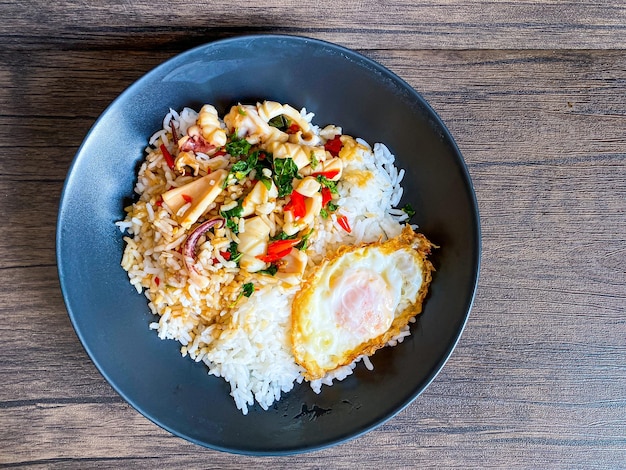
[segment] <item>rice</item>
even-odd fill
[[[163,121],[163,127],[149,139],[145,159],[140,168],[136,185],[137,201],[126,209],[126,218],[116,223],[123,234],[126,245],[121,265],[128,273],[130,283],[146,296],[151,311],[159,318],[148,325],[161,339],[176,340],[181,344],[181,354],[206,365],[210,375],[221,377],[229,383],[235,404],[245,415],[255,403],[265,410],[303,379],[303,368],[295,362],[291,349],[291,304],[305,275],[343,246],[372,242],[398,236],[409,217],[404,211],[396,208],[402,196],[401,182],[405,172],[394,167],[394,156],[384,144],[377,143],[372,147],[362,139],[342,138],[344,150],[342,176],[336,184],[335,210],[323,217],[315,217],[309,226],[306,264],[299,275],[273,276],[243,269],[244,257],[233,261],[232,245],[240,247],[254,229],[246,216],[233,216],[226,225],[201,233],[192,251],[187,245],[190,235],[202,222],[238,209],[255,188],[256,178],[271,178],[271,168],[256,168],[241,179],[232,166],[242,160],[223,151],[224,145],[206,145],[209,133],[218,144],[221,137],[240,131],[251,144],[262,145],[254,138],[260,131],[235,113],[229,119],[241,121],[239,127],[229,127],[226,117],[219,119],[211,106],[205,106],[199,112],[186,108],[178,112],[170,108]],[[221,171],[228,172],[223,188],[198,218],[185,227],[184,218],[192,212],[198,198],[189,196],[177,208],[167,196],[203,177],[208,180]],[[282,109],[302,132],[289,136],[290,141],[300,139],[321,145],[342,133],[341,128],[333,125],[320,128],[312,122],[313,114],[303,110],[295,114],[285,105]],[[256,203],[255,214],[269,229],[270,236],[276,236],[289,227],[284,201],[279,198]],[[366,355],[352,363],[334,370],[321,379],[308,382],[316,393],[351,374],[360,360],[368,370],[374,367]],[[233,107],[243,116],[264,116],[268,102],[256,107]],[[407,327],[389,343],[394,346],[411,333]],[[195,159],[183,161],[186,145],[192,147]],[[202,139],[195,137],[200,128]],[[176,160],[169,163],[167,154]]]

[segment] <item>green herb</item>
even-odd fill
[[[339,206],[331,201],[329,201],[326,206],[326,210],[329,212],[333,212],[337,210]]]
[[[254,284],[252,283],[246,283],[242,285],[242,290],[238,295],[234,302],[233,301],[230,305],[231,308],[235,306],[240,299],[244,296],[246,297],[250,297],[253,293],[255,290]]]
[[[332,181],[326,177],[322,175],[318,175],[316,178],[319,183],[323,186],[328,188],[331,192],[333,194],[338,194],[337,186],[336,182]]]
[[[241,106],[238,106],[237,109],[239,114],[243,116],[246,116],[247,114],[246,110]]]
[[[272,180],[269,178],[261,174],[260,176],[259,174],[259,181],[261,181],[264,185],[268,191],[271,190],[272,184]]]
[[[230,141],[225,146],[226,152],[233,156],[243,156],[247,155],[252,145],[244,138],[238,138],[236,132],[232,132],[234,133],[230,137]]]
[[[225,211],[221,211],[220,214],[225,220],[226,227],[228,227],[233,233],[237,234],[239,231],[239,224],[234,219],[242,216],[243,212],[242,202],[238,201],[236,207],[232,209]]]
[[[239,181],[246,177],[253,169],[257,169],[257,173],[261,171],[261,168],[258,168],[258,161],[259,151],[255,151],[248,155],[246,159],[238,161],[232,165],[223,186],[224,188],[228,183],[232,175]]]
[[[232,219],[227,219],[226,222],[226,227],[230,229],[232,233],[237,234],[239,231],[239,224]]]
[[[280,115],[273,118],[269,121],[268,122],[269,125],[278,129],[284,132],[289,128],[290,124],[289,120],[283,115]]]
[[[245,283],[244,285],[243,283],[242,295],[248,297],[250,297],[253,293],[255,289],[255,288],[253,283]]]
[[[404,205],[401,210],[405,212],[408,216],[409,219],[415,215],[416,213],[411,204],[408,203]]]
[[[278,266],[275,264],[270,264],[270,266],[266,269],[258,271],[261,273],[266,274],[273,276],[277,273],[278,269]]]
[[[236,242],[231,242],[227,251],[230,253],[230,261],[232,261],[238,264],[240,260],[243,255],[244,254],[238,251],[238,246]]]
[[[232,170],[234,168],[238,179],[242,179],[254,169],[257,167],[259,151],[255,151],[248,155],[247,160],[241,160],[235,163],[231,169]]]
[[[319,161],[314,152],[315,151],[311,151],[310,154],[310,165],[313,170],[319,165]]]
[[[326,209],[322,208],[320,211],[320,215],[323,219],[327,219],[329,215],[328,211]]]
[[[273,178],[278,190],[278,197],[283,197],[293,193],[293,179],[298,177],[298,168],[292,158],[280,158],[278,159],[274,159],[273,163],[274,169],[273,174]]]
[[[298,234],[299,233],[296,233],[292,235],[288,235],[283,231],[281,231],[273,237],[269,237],[271,241],[282,240],[288,240],[297,238]]]
[[[256,179],[262,182],[268,191],[272,189],[272,181],[271,177],[265,176],[262,171],[267,168],[271,171],[272,167],[272,154],[265,151],[258,150],[254,152],[256,161],[254,168],[256,171]]]
[[[301,241],[297,246],[296,244],[296,248],[303,251],[307,249],[308,245],[308,241],[314,230],[312,228],[307,234],[303,236]]]

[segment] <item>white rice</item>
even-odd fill
[[[179,136],[184,135],[199,117],[197,112],[185,107],[180,113],[171,108],[163,120],[163,128],[149,139],[149,156],[141,168],[136,188],[141,198],[128,212],[126,219],[116,223],[120,230],[129,234],[123,238],[127,244],[122,263],[137,291],[146,293],[152,313],[159,314],[159,319],[149,325],[161,338],[180,341],[182,354],[207,365],[210,375],[221,377],[229,383],[236,406],[244,415],[255,402],[265,410],[303,379],[303,369],[295,363],[290,344],[291,303],[300,286],[274,282],[268,275],[265,280],[255,279],[257,285],[253,297],[234,299],[233,307],[219,312],[220,321],[209,321],[204,318],[216,297],[236,297],[236,292],[225,291],[224,287],[238,279],[236,264],[225,259],[217,248],[208,243],[201,245],[199,259],[217,259],[217,265],[206,264],[205,268],[214,278],[208,287],[176,278],[175,273],[184,269],[182,256],[176,249],[184,243],[187,234],[177,235],[177,224],[165,208],[153,205],[153,196],[168,187],[176,187],[185,183],[164,164],[162,155],[156,150],[160,144],[170,145],[172,126]],[[394,164],[394,157],[385,145],[377,143],[371,148],[365,141],[357,139],[364,147],[354,159],[344,163],[344,176],[337,186],[339,214],[346,217],[352,229],[350,233],[338,228],[336,213],[325,219],[319,218],[309,242],[308,265],[312,268],[340,246],[371,242],[399,235],[407,218],[407,213],[395,208],[401,199],[404,170],[398,171]],[[360,360],[368,370],[374,369],[370,359],[365,356],[348,365],[336,369],[323,378],[308,383],[319,394],[323,385],[331,386],[334,380],[342,380],[351,375]],[[322,129],[312,125],[314,131],[325,138],[331,138],[339,128],[333,127]],[[388,344],[396,345],[411,333],[407,327]],[[236,207],[237,202],[225,200],[224,211]],[[359,175],[369,174],[367,184],[359,184]],[[300,115],[310,122],[314,115],[303,110]],[[272,207],[268,207],[265,217],[269,223]],[[243,232],[246,225],[241,217],[239,230]],[[185,213],[188,204],[177,211],[180,215]],[[169,282],[166,288],[161,285],[167,277]]]

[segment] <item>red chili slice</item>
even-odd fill
[[[290,196],[290,202],[284,206],[284,210],[292,212],[293,216],[296,220],[305,216],[306,215],[305,196],[304,196],[296,191],[293,191]]]
[[[341,135],[336,135],[334,138],[329,140],[325,143],[324,148],[334,156],[336,157],[340,154],[339,153],[343,146],[343,144],[340,139]]]
[[[346,216],[344,215],[338,215],[337,217],[337,221],[338,223],[346,232],[351,233],[351,228],[348,221]]]
[[[323,176],[330,180],[331,180],[339,174],[339,170],[330,170],[332,171],[322,172],[315,172],[310,175],[315,177],[319,176]]]
[[[231,253],[227,251],[220,251],[220,255],[227,261],[230,260],[231,256]]]
[[[321,191],[322,201],[322,207],[326,207],[326,206],[332,199],[332,194],[331,190],[327,187],[322,187]]]
[[[301,241],[300,237],[295,239],[279,240],[270,243],[268,246],[266,255],[261,255],[255,256],[259,259],[267,263],[271,263],[276,261],[286,256],[291,252],[292,248],[299,244]]]
[[[171,169],[174,169],[175,165],[175,163],[174,159],[170,153],[165,145],[166,144],[160,144],[160,149],[167,164]]]
[[[181,194],[182,197],[186,203],[191,203],[193,199],[192,197],[186,194]]]
[[[300,127],[298,124],[294,123],[292,123],[287,129],[287,133],[289,134],[293,134],[297,133],[300,129]]]

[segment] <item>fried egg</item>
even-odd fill
[[[295,296],[292,307],[292,348],[296,362],[304,368],[304,379],[313,380],[321,378],[334,369],[349,364],[362,355],[370,355],[384,346],[406,326],[412,318],[419,314],[431,280],[432,264],[426,259],[433,245],[425,237],[406,226],[399,236],[386,241],[343,248],[330,258],[322,262],[305,280],[302,288]]]

